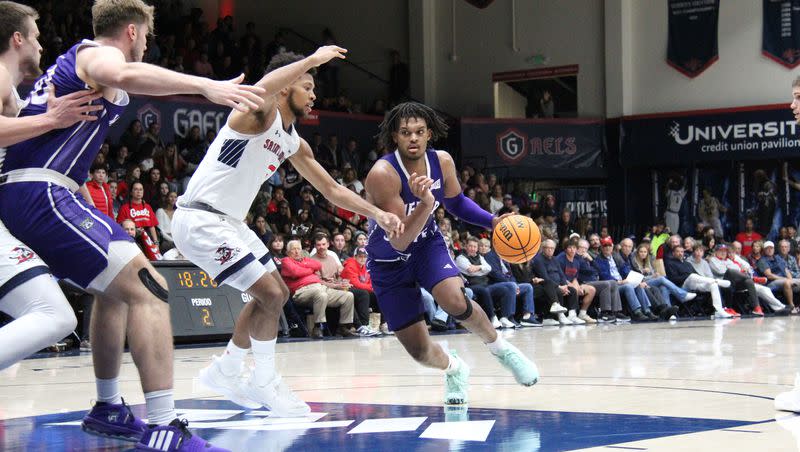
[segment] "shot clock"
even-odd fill
[[[167,281],[169,286],[169,303],[174,336],[176,340],[187,339],[195,340],[204,337],[223,336],[232,334],[235,320],[246,303],[250,301],[250,296],[226,285],[218,285],[206,272],[187,261],[156,261],[152,264]]]

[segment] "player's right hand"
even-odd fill
[[[90,113],[102,110],[104,106],[100,104],[96,105],[88,105],[89,103],[102,98],[102,93],[95,90],[83,90],[71,93],[60,97],[56,97],[54,85],[51,84],[47,86],[48,93],[47,102],[47,110],[46,114],[53,118],[56,130],[68,127],[78,122],[85,121],[96,121],[98,117]]]
[[[416,173],[412,173],[408,181],[411,192],[416,197],[424,204],[428,206],[434,206],[435,198],[432,193],[431,187],[434,182],[431,178],[423,175],[417,175]]]
[[[266,91],[260,87],[241,84],[244,79],[243,73],[239,77],[226,81],[205,80],[202,89],[202,95],[212,102],[221,105],[225,105],[244,113],[251,111],[258,110],[264,103],[262,96]]]
[[[309,57],[316,67],[326,63],[335,58],[344,59],[346,58],[347,49],[334,45],[330,45],[321,47],[313,54]]]

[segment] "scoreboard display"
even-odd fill
[[[169,288],[169,302],[173,335],[176,340],[217,336],[224,336],[232,334],[235,321],[243,308],[253,297],[226,285],[218,285],[206,272],[187,261],[153,261],[152,264],[167,281]]]

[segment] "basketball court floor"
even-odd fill
[[[311,405],[313,414],[301,419],[270,419],[265,410],[245,411],[199,387],[194,377],[212,354],[222,352],[222,346],[176,350],[176,397],[180,415],[213,443],[238,451],[320,450],[324,451],[395,450],[413,451],[470,450],[541,451],[569,450],[620,451],[785,451],[800,450],[800,416],[773,411],[773,396],[790,388],[800,364],[800,317],[776,318],[557,328],[532,328],[502,333],[535,359],[543,375],[536,387],[518,387],[474,335],[458,334],[435,337],[457,350],[472,367],[471,400],[468,407],[442,407],[442,375],[415,365],[393,337],[278,344],[278,367],[289,383]],[[132,444],[84,435],[78,425],[95,391],[89,353],[77,356],[30,359],[0,374],[0,451],[119,451],[131,449]],[[143,414],[143,400],[130,354],[125,355],[121,378],[123,394],[137,414]]]

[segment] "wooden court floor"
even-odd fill
[[[472,368],[471,399],[468,407],[443,408],[443,376],[414,364],[394,337],[279,343],[277,365],[289,385],[313,407],[309,418],[289,420],[271,419],[265,410],[246,411],[215,396],[197,384],[195,376],[211,355],[223,351],[222,346],[179,349],[176,353],[176,398],[181,413],[201,435],[216,444],[236,450],[514,450],[768,451],[800,450],[800,416],[773,411],[773,396],[792,387],[800,362],[800,317],[770,318],[643,324],[530,328],[501,333],[537,361],[543,378],[532,388],[519,387],[473,334],[436,335],[459,353]],[[29,360],[0,373],[0,450],[128,450],[133,444],[87,436],[77,427],[94,394],[94,383],[89,353]],[[143,401],[130,355],[125,354],[121,377],[123,395],[140,415]]]

